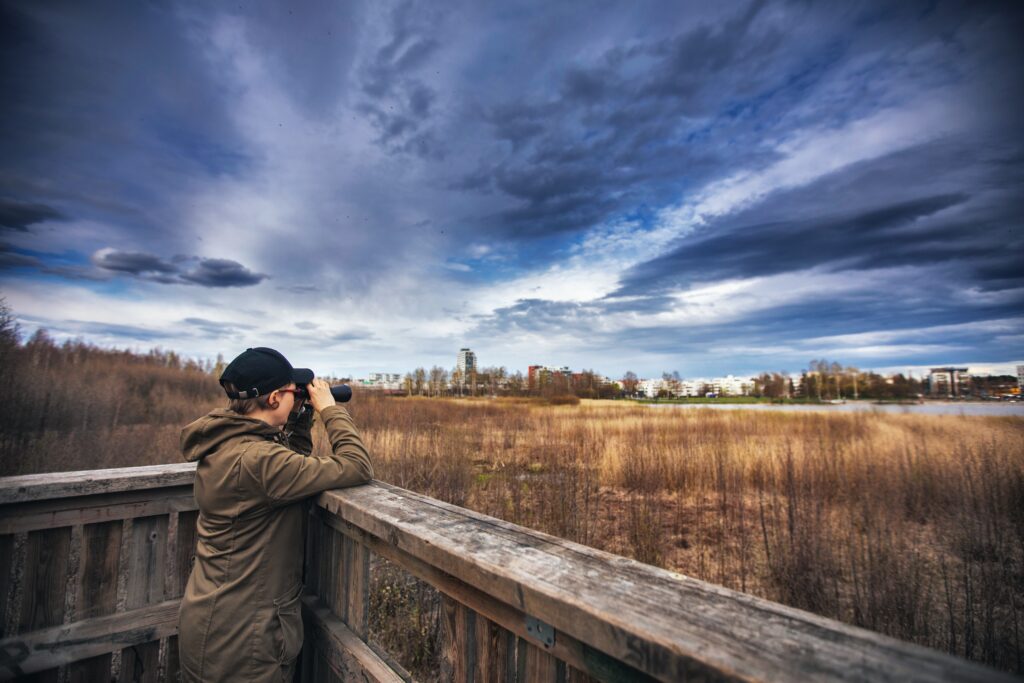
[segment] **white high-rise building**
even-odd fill
[[[458,353],[457,366],[464,379],[477,370],[476,354],[468,348],[461,348]]]
[[[1017,374],[1018,388],[1024,391],[1024,365],[1016,365]]]

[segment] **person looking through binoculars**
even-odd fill
[[[290,681],[303,640],[301,611],[304,499],[325,490],[367,483],[374,476],[370,457],[347,410],[336,402],[352,395],[348,387],[331,387],[307,368],[294,368],[283,355],[271,348],[248,348],[227,366],[219,380],[230,401],[227,409],[215,410],[185,427],[180,438],[184,459],[197,463],[194,495],[199,508],[195,561],[181,602],[178,643],[182,681]],[[331,447],[330,455],[311,456],[313,422],[324,425]]]

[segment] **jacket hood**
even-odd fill
[[[218,410],[210,413],[186,426],[181,432],[180,443],[183,456],[186,461],[197,461],[215,452],[227,441],[245,435],[251,435],[265,438],[274,439],[280,434],[280,430],[260,420],[241,415],[230,410]]]

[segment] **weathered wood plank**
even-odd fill
[[[111,613],[116,609],[117,574],[123,524],[119,521],[88,525],[83,528],[82,549],[77,587],[75,622]]]
[[[368,634],[369,618],[370,552],[367,547],[355,541],[350,537],[339,534],[339,538],[343,538],[345,542],[345,557],[347,564],[344,573],[346,584],[345,592],[347,604],[345,621],[351,630],[361,639],[366,640]]]
[[[104,654],[123,647],[147,642],[173,634],[176,629],[179,601],[173,600],[139,609],[36,630],[0,640],[0,652],[6,653],[6,659],[0,662],[0,680],[41,671]]]
[[[12,588],[12,578],[16,569],[15,564],[16,560],[14,551],[15,547],[15,536],[11,534],[0,535],[0,638],[5,637],[11,604],[11,597],[9,593]]]
[[[704,677],[731,679],[793,680],[813,675],[841,680],[956,680],[987,681],[1006,677],[989,668],[885,636],[606,553],[377,482],[364,486],[326,492],[317,497],[319,504],[377,538],[503,602],[540,619],[591,648],[666,681]]]
[[[565,683],[599,683],[599,679],[593,677],[573,667],[568,667],[566,672]]]
[[[126,587],[126,609],[134,609],[164,601],[165,594],[165,571],[168,518],[164,515],[134,519],[128,562],[128,577]],[[155,640],[150,642],[138,644],[122,650],[121,681],[157,681],[160,643]]]
[[[133,490],[149,490],[194,484],[195,463],[176,464],[27,475],[0,478],[0,505],[36,500],[100,494]]]
[[[321,552],[325,563],[323,569],[320,597],[322,602],[330,608],[335,616],[344,621],[346,616],[345,578],[344,573],[347,568],[347,564],[344,557],[344,539],[337,531],[323,524],[323,538]]]
[[[143,491],[130,491],[98,495],[30,501],[0,507],[0,533],[13,533],[66,526],[91,524],[100,522],[166,514],[197,509],[191,486]]]
[[[475,666],[473,678],[474,683],[501,683],[507,679],[509,667],[509,645],[510,641],[514,642],[511,637],[511,633],[481,614],[477,614],[475,632]]]
[[[196,541],[198,534],[196,523],[199,518],[199,510],[191,510],[178,513],[177,531],[174,543],[174,565],[171,571],[170,584],[167,588],[167,598],[181,598],[188,583],[188,576],[196,559]],[[178,655],[178,638],[175,634],[167,639],[167,660],[165,672],[165,680],[175,682],[181,678],[181,661]]]
[[[82,549],[76,591],[76,609],[73,621],[77,622],[113,613],[116,609],[117,591],[117,576],[123,524],[119,521],[84,526],[82,537]],[[92,681],[109,681],[111,674],[111,655],[107,653],[76,662],[69,667],[69,680],[85,683]]]
[[[21,607],[18,632],[23,633],[59,624],[63,622],[71,531],[70,527],[28,533]]]
[[[322,593],[319,582],[321,559],[320,550],[320,535],[323,524],[319,516],[312,511],[307,517],[306,528],[304,578],[305,593],[318,595]]]
[[[18,629],[19,634],[59,624],[63,621],[66,598],[70,551],[71,527],[29,532],[26,543],[26,556],[23,577],[22,598]],[[57,682],[59,673],[58,669],[54,668],[35,672],[33,680],[41,682]]]
[[[476,614],[466,606],[447,596],[442,596],[442,628],[444,665],[442,678],[457,683],[467,683],[471,681],[476,664],[475,627]]]
[[[509,636],[514,643],[516,636],[534,641],[534,635],[528,631],[526,615],[517,609],[497,600],[465,582],[458,579],[329,513],[321,511],[324,521],[340,531],[357,539],[375,553],[400,566],[411,574],[423,580],[454,600],[485,616],[509,631]],[[605,680],[628,680],[633,681],[652,680],[647,675],[582,643],[568,634],[560,633],[550,651],[555,657]],[[510,656],[510,670],[515,671],[517,664]],[[514,644],[508,649],[515,650]],[[509,681],[515,676],[510,674]]]
[[[198,511],[193,511],[178,512],[177,534],[174,552],[174,560],[173,579],[168,589],[168,597],[177,597],[182,596],[191,571],[195,556],[197,537],[197,527]]]
[[[313,596],[303,596],[303,613],[306,625],[306,646],[311,647],[312,653],[303,658],[304,664],[314,652],[324,659],[327,665],[343,680],[362,680],[398,683],[403,680],[337,617],[332,614],[330,608]],[[324,679],[313,677],[317,681]]]
[[[525,646],[526,651],[523,680],[532,683],[561,683],[564,677],[564,664],[547,652],[527,642]]]

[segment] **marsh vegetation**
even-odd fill
[[[842,414],[653,409],[623,402],[599,401],[560,406],[532,400],[394,398],[362,393],[350,404],[383,480],[522,525],[1012,671],[1024,672],[1024,419],[856,413]],[[223,402],[208,369],[166,353],[135,354],[101,350],[79,344],[57,345],[44,337],[0,348],[0,380],[17,400],[3,402],[0,418],[0,471],[2,475],[178,462],[177,439],[181,425]],[[437,609],[423,590],[382,565],[373,602],[377,637],[395,646],[404,664],[423,671],[436,651]]]

